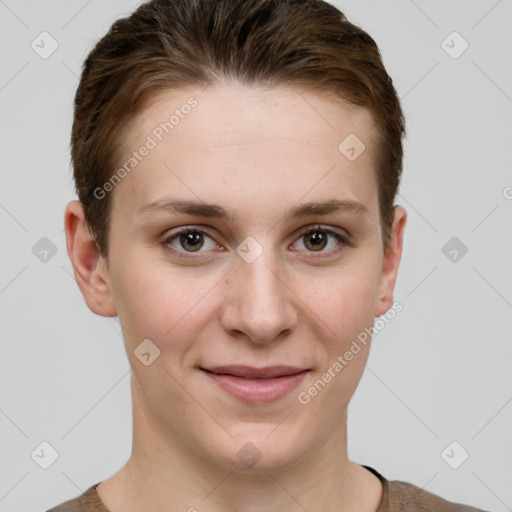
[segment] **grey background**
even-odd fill
[[[512,510],[512,378],[510,368],[512,353],[512,271],[512,158],[512,0],[387,0],[334,1],[353,22],[365,28],[378,42],[388,70],[404,103],[408,133],[404,174],[399,201],[409,213],[402,264],[394,296],[404,310],[376,336],[367,369],[349,408],[349,452],[353,461],[375,467],[389,479],[406,480],[446,498],[494,511]],[[130,372],[117,320],[96,316],[88,310],[75,282],[65,248],[63,213],[66,203],[74,197],[68,147],[72,116],[72,103],[84,57],[117,17],[131,12],[138,2],[124,0],[54,1],[48,2],[0,0],[0,43],[3,51],[0,72],[0,164],[1,168],[0,207],[2,246],[0,253],[0,307],[2,335],[0,365],[0,511],[41,511],[81,493],[89,486],[115,473],[129,457],[131,446]],[[455,440],[470,454],[458,469],[451,469],[440,454]],[[42,469],[30,455],[45,440],[60,454],[48,469]],[[46,30],[60,46],[45,60],[30,46]],[[469,249],[454,263],[441,250],[455,236]],[[39,258],[43,236],[56,246],[43,263]],[[461,40],[449,35],[456,30],[470,46],[456,59],[447,54],[462,49]],[[461,454],[447,451],[454,462]]]

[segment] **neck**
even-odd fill
[[[133,423],[133,442],[131,458],[117,473],[100,484],[97,489],[100,499],[111,512],[133,512],[144,509],[159,512],[172,512],[176,511],[199,512],[206,510],[210,512],[258,512],[262,510],[296,511],[301,508],[310,512],[319,511],[376,512],[381,499],[382,489],[380,481],[370,472],[349,460],[347,455],[346,410],[335,431],[331,431],[322,445],[314,447],[299,460],[273,467],[260,467],[257,463],[254,467],[241,470],[229,465],[229,460],[223,465],[199,453],[178,438],[172,436],[155,417],[148,412],[132,379]]]

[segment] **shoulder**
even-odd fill
[[[99,482],[93,485],[82,494],[77,497],[64,502],[47,511],[48,512],[109,512],[107,508],[102,503],[97,493],[96,488],[99,484]]]
[[[433,494],[410,483],[396,480],[390,481],[372,467],[364,465],[362,466],[374,474],[381,482],[383,490],[382,498],[377,512],[487,512],[464,504],[452,502]]]
[[[429,512],[433,511],[438,512],[485,512],[479,509],[464,504],[448,501],[441,497],[433,494],[412,484],[401,481],[388,481],[389,512],[401,511],[412,512]]]

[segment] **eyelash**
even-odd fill
[[[315,226],[309,227],[300,234],[296,240],[298,240],[308,235],[317,231],[325,232],[326,234],[335,238],[339,243],[337,247],[328,251],[321,250],[321,251],[305,251],[313,254],[306,257],[313,258],[326,257],[326,255],[331,256],[338,253],[345,248],[352,245],[348,239],[348,238],[335,231],[320,225],[313,225]],[[205,231],[201,229],[188,226],[184,226],[165,238],[162,244],[181,258],[196,259],[201,258],[201,256],[192,256],[188,254],[195,254],[197,253],[176,249],[169,244],[181,235],[192,232],[193,233],[199,233],[205,235],[213,240],[213,237],[211,236]],[[207,251],[198,251],[198,253]]]

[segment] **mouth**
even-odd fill
[[[220,389],[242,401],[253,403],[267,403],[276,401],[283,398],[299,385],[310,370],[304,368],[280,365],[261,368],[256,368],[248,366],[238,366],[231,365],[206,368],[199,367],[201,371],[218,385]]]
[[[256,368],[248,366],[227,365],[200,369],[219,375],[228,375],[250,379],[268,379],[295,375],[308,369],[281,365],[275,366],[270,366],[262,368]]]

